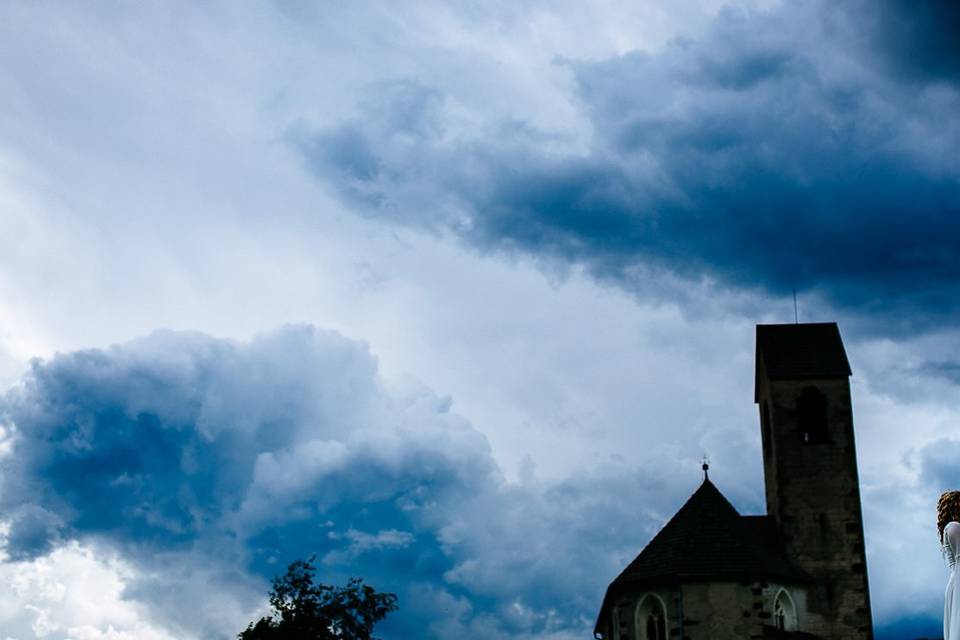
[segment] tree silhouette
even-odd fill
[[[315,557],[305,560],[297,560],[290,564],[285,575],[273,578],[270,602],[273,614],[252,623],[237,637],[242,640],[376,640],[372,637],[373,627],[390,612],[397,609],[397,596],[391,593],[379,593],[358,578],[350,578],[346,586],[338,587],[314,583],[315,568],[313,564]]]

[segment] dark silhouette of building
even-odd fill
[[[757,325],[755,395],[760,415],[767,515],[740,515],[709,479],[705,462],[703,484],[608,587],[595,627],[595,635],[606,640],[713,640],[774,638],[824,640],[873,640],[849,382],[851,372],[837,325],[833,323]]]

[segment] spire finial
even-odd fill
[[[702,469],[704,473],[704,480],[708,480],[709,460],[708,456],[705,453],[701,460],[702,464]]]

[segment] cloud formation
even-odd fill
[[[69,543],[32,562],[0,563],[0,578],[4,585],[4,600],[0,608],[0,625],[5,640],[24,640],[29,638],[85,640],[173,640],[179,636],[171,635],[145,621],[141,608],[124,594],[125,580],[129,577],[130,569],[114,557],[100,557],[91,550],[75,543]]]
[[[904,3],[835,8],[829,3],[786,3],[767,10],[725,7],[702,35],[674,41],[655,53],[635,51],[601,61],[557,60],[572,75],[576,101],[592,132],[588,137],[510,119],[465,126],[462,106],[435,87],[406,79],[376,85],[355,119],[314,131],[300,126],[291,133],[313,172],[361,213],[432,231],[451,232],[483,250],[516,251],[585,265],[597,276],[633,290],[648,290],[650,273],[667,272],[732,287],[782,295],[794,288],[818,293],[837,308],[883,317],[886,332],[924,326],[957,310],[960,251],[960,181],[956,151],[960,146],[960,88],[953,73],[958,57],[947,30],[957,11],[946,3],[932,2],[908,19]],[[939,65],[924,64],[924,56],[938,59]]]
[[[354,573],[401,596],[401,611],[384,626],[385,637],[449,637],[466,632],[492,638],[573,637],[589,628],[605,583],[658,525],[657,505],[670,509],[670,490],[648,470],[586,471],[580,479],[551,484],[506,484],[483,436],[450,410],[450,401],[421,386],[390,390],[378,376],[376,361],[363,344],[307,326],[289,326],[240,344],[193,333],[162,332],[108,349],[59,354],[48,362],[36,361],[23,385],[9,392],[1,405],[4,424],[14,425],[9,454],[3,459],[2,519],[10,522],[4,545],[10,559],[27,560],[46,555],[73,540],[119,553],[136,570],[126,588],[127,596],[151,606],[154,616],[174,632],[202,637],[232,637],[265,594],[264,580],[277,573],[292,559],[317,553],[326,581],[341,581]],[[641,496],[650,513],[637,515],[631,507]]]
[[[787,299],[744,290],[820,292],[840,310],[802,294],[800,318],[840,319],[852,362],[875,620],[884,624],[910,612],[937,617],[942,564],[932,543],[931,504],[954,475],[931,441],[952,452],[956,424],[955,239],[957,32],[954,3],[891,0],[811,3],[740,0],[712,19],[720,0],[663,3],[403,3],[132,6],[122,12],[32,3],[4,10],[0,207],[5,211],[0,285],[0,385],[18,380],[30,357],[145,333],[158,326],[193,327],[232,338],[296,318],[313,318],[375,344],[385,370],[441,380],[511,472],[524,457],[523,484],[505,484],[481,437],[430,390],[386,386],[363,346],[348,342],[344,364],[357,386],[323,413],[315,398],[336,396],[335,340],[310,356],[311,340],[228,342],[201,335],[163,334],[112,349],[73,353],[36,365],[23,390],[3,400],[0,457],[13,445],[4,422],[16,414],[18,459],[4,459],[0,523],[12,558],[3,575],[48,571],[79,576],[65,583],[74,607],[32,593],[0,603],[0,629],[27,638],[31,624],[58,625],[63,635],[110,638],[108,616],[86,618],[87,564],[75,553],[122,554],[131,568],[115,591],[122,605],[145,602],[174,638],[213,637],[249,618],[288,556],[317,551],[331,581],[355,572],[403,593],[392,637],[444,636],[583,637],[603,584],[685,498],[699,472],[686,455],[708,450],[726,493],[749,513],[762,510],[756,415],[748,394],[752,353],[749,323],[792,318]],[[561,286],[529,268],[539,262],[556,274],[573,262],[639,299],[575,275]],[[302,157],[317,178],[370,221],[343,215],[302,170]],[[22,604],[38,607],[15,632],[5,616]],[[854,323],[866,317],[887,334],[874,341]],[[938,325],[939,332],[894,335],[906,325]],[[490,259],[490,251],[532,255],[532,261]],[[128,616],[117,633],[147,637]],[[458,236],[469,250],[423,233]],[[301,155],[276,142],[285,130]],[[385,219],[416,230],[397,235]],[[545,484],[536,474],[573,479]]]
[[[923,0],[917,3],[906,0],[884,0],[880,2],[863,1],[851,3],[840,11],[847,11],[850,19],[859,23],[861,31],[865,28],[873,53],[889,64],[893,70],[901,73],[905,76],[923,82],[933,81],[956,83],[960,78],[960,44],[956,37],[960,24],[960,7],[950,0]]]

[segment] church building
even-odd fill
[[[849,381],[851,370],[836,323],[760,325],[756,326],[755,401],[759,410],[766,494],[767,515],[741,515],[710,480],[706,463],[703,482],[670,520],[608,586],[594,630],[596,638],[606,640],[734,640],[772,638],[819,640],[873,640],[872,626]]]

